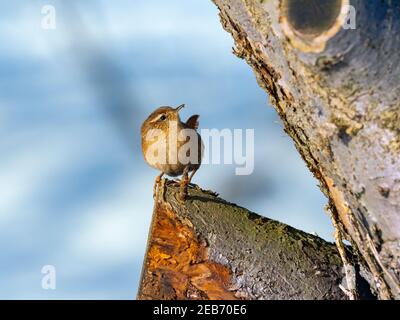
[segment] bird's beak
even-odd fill
[[[185,107],[185,104],[182,104],[176,108],[175,109],[176,112],[178,112],[183,108]]]

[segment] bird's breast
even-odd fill
[[[177,176],[182,174],[186,165],[190,165],[191,168],[198,167],[201,161],[202,147],[201,136],[193,129],[189,129],[181,127],[175,132],[169,132],[169,134],[160,134],[160,132],[152,134],[147,134],[142,140],[142,150],[145,160],[150,166],[171,176]]]

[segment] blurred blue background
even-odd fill
[[[184,119],[195,113],[200,113],[200,128],[255,128],[255,172],[249,176],[236,176],[232,165],[205,165],[195,176],[194,182],[207,189],[213,189],[226,199],[259,213],[330,240],[332,232],[329,219],[322,209],[326,202],[289,138],[284,133],[274,110],[268,105],[267,96],[258,86],[250,67],[232,54],[233,39],[221,28],[217,9],[210,0],[72,1],[0,1],[0,134],[0,299],[135,299],[152,211],[152,185],[157,172],[144,164],[140,149],[140,124],[159,105],[188,104],[181,114]],[[45,265],[55,265],[57,273],[57,290],[43,290],[41,268]],[[42,5],[52,4],[56,10],[56,30],[46,30],[41,27]]]

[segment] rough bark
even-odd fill
[[[155,205],[147,250],[137,299],[159,299],[163,300],[182,299],[347,299],[339,285],[344,283],[344,276],[341,259],[334,244],[329,243],[320,238],[258,215],[221,199],[212,192],[189,188],[189,195],[184,204],[178,201],[179,187],[169,181],[166,185],[165,197],[159,191]],[[363,279],[359,278],[357,283],[361,297],[370,296],[369,287],[363,287]]]
[[[400,298],[400,105],[400,1],[332,0],[328,1],[310,0],[212,0],[219,8],[222,25],[233,36],[236,46],[234,52],[239,58],[244,58],[253,69],[260,85],[269,93],[270,100],[282,119],[286,132],[292,137],[299,152],[311,171],[320,182],[320,188],[329,199],[330,208],[342,232],[357,250],[373,276],[370,283],[382,299]],[[343,29],[343,22],[347,22],[344,7],[349,4],[354,7],[356,15],[356,29]]]

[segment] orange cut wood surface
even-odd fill
[[[149,242],[146,262],[140,292],[139,299],[154,299],[171,300],[194,299],[206,299],[215,300],[226,299],[231,300],[236,298],[233,292],[229,290],[231,279],[231,272],[226,266],[210,261],[208,256],[206,239],[201,239],[196,234],[190,222],[179,219],[168,204],[163,202],[156,205]]]

